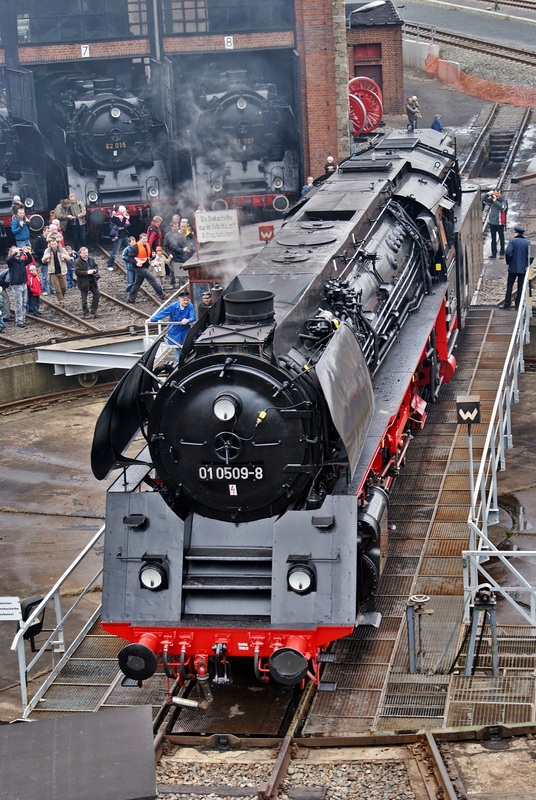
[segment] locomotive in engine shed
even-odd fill
[[[97,424],[91,455],[94,476],[104,480],[114,468],[125,470],[107,493],[102,619],[104,629],[129,641],[118,656],[124,676],[139,682],[151,677],[160,665],[170,677],[229,683],[233,658],[249,657],[258,680],[293,685],[319,681],[322,658],[330,643],[351,633],[356,625],[379,621],[368,613],[380,579],[388,534],[389,491],[406,458],[411,458],[411,440],[425,423],[428,403],[435,403],[456,369],[455,347],[482,268],[481,204],[478,187],[462,186],[454,144],[448,136],[431,130],[416,134],[396,131],[373,142],[343,162],[335,173],[293,207],[277,236],[229,284],[216,304],[189,332],[178,363],[157,364],[160,339],[122,379],[105,405]],[[138,457],[127,455],[128,447],[141,430],[147,444]],[[141,491],[132,491],[134,472]]]
[[[4,108],[0,108],[0,224],[4,226],[4,235],[11,225],[13,196],[19,196],[29,218],[35,210],[46,208],[47,197],[45,153],[42,137],[36,125],[27,121],[17,119]]]
[[[277,86],[246,69],[224,70],[209,68],[196,77],[194,83],[194,99],[197,115],[191,127],[191,144],[193,179],[197,195],[206,198],[207,206],[215,210],[237,208],[250,217],[272,210],[281,213],[287,210],[291,199],[297,198],[299,187],[299,137],[291,105],[278,96]]]
[[[42,75],[37,82],[39,128],[46,133],[49,160],[48,181],[49,196],[54,203],[72,192],[86,205],[90,222],[101,224],[105,217],[103,210],[108,210],[115,204],[126,205],[132,218],[149,218],[155,205],[170,200],[170,144],[165,126],[154,118],[145,101],[111,77],[88,74],[66,74],[62,72]]]

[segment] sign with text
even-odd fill
[[[218,242],[238,240],[239,234],[238,213],[236,209],[230,209],[222,211],[214,211],[210,212],[198,211],[195,216],[197,237],[199,242]]]
[[[0,597],[0,621],[22,621],[21,607],[19,597],[5,597]]]

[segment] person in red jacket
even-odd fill
[[[33,263],[29,263],[27,266],[27,277],[28,299],[28,312],[38,317],[43,316],[39,309],[40,307],[40,297],[42,293],[42,284],[38,272],[37,266]]]
[[[155,251],[157,247],[161,246],[163,234],[161,227],[163,221],[162,217],[157,215],[153,217],[150,225],[147,231],[148,243],[151,250]]]

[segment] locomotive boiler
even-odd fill
[[[114,79],[105,77],[60,74],[42,79],[37,94],[39,101],[39,119],[42,130],[47,132],[51,157],[49,173],[49,193],[55,202],[73,192],[87,207],[90,221],[102,222],[104,218],[103,210],[107,210],[114,204],[122,204],[128,207],[131,217],[148,217],[152,206],[169,198],[169,178],[168,171],[169,149],[165,127],[153,118],[145,102],[130,91],[118,85]]]
[[[453,143],[433,130],[418,135],[395,132],[346,159],[335,174],[301,200],[276,236],[226,288],[219,302],[189,331],[179,362],[157,363],[158,340],[115,388],[96,425],[91,464],[96,477],[103,480],[115,467],[124,469],[107,494],[102,620],[104,629],[128,640],[118,659],[125,676],[138,681],[149,678],[161,664],[168,675],[224,683],[231,680],[230,664],[235,657],[250,657],[257,679],[293,685],[309,679],[318,683],[322,657],[331,642],[350,633],[356,624],[378,623],[378,615],[364,609],[379,585],[388,531],[389,491],[416,431],[425,424],[427,409],[456,370],[454,347],[482,266],[480,203],[476,187],[462,189]],[[135,458],[127,448],[141,429],[147,445]]]
[[[285,211],[289,205],[289,199],[296,196],[299,186],[299,160],[297,129],[290,104],[278,97],[277,87],[256,77],[245,69],[223,72],[210,71],[197,79],[196,96],[198,115],[192,130],[192,159],[196,196],[207,198],[207,207],[220,211],[229,207],[241,209],[251,216],[260,211]]]
[[[4,228],[9,230],[11,225],[13,197],[18,195],[23,203],[28,216],[43,211],[47,205],[45,157],[43,141],[40,132],[34,124],[16,119],[4,109],[0,109],[0,221]]]

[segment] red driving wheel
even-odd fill
[[[383,107],[382,100],[373,92],[367,89],[361,89],[353,95],[361,100],[366,110],[366,121],[362,133],[369,133],[375,130],[379,125],[383,116]]]
[[[359,94],[360,89],[367,89],[377,95],[383,103],[383,97],[381,89],[374,80],[365,76],[358,76],[351,79],[348,86],[350,94]]]
[[[364,131],[367,121],[367,112],[364,104],[360,98],[351,94],[349,96],[349,104],[350,108],[349,112],[349,116],[354,125],[354,137]]]

